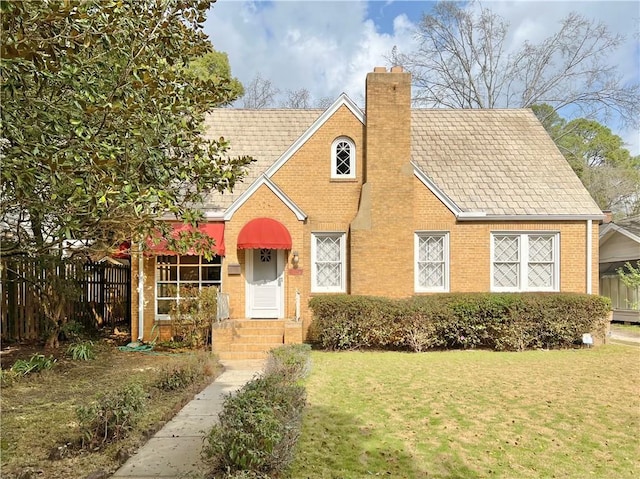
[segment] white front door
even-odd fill
[[[284,251],[272,249],[253,249],[247,251],[247,317],[252,318],[283,318],[284,290],[283,286],[284,276]]]

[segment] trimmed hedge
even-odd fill
[[[310,347],[306,345],[291,345],[278,348],[270,353],[264,375],[249,382],[237,393],[226,398],[217,424],[209,432],[203,452],[213,469],[214,477],[235,478],[264,478],[281,475],[291,463],[300,432],[301,421],[306,399],[306,391],[299,381],[308,373]]]
[[[402,300],[350,295],[325,295],[312,298],[309,305],[314,314],[309,336],[322,347],[330,350],[371,349],[392,349],[422,351],[430,348],[451,349],[484,348],[498,350],[554,349],[570,347],[581,342],[583,333],[592,333],[597,337],[604,338],[611,306],[608,298],[582,294],[546,293],[453,293],[414,297]]]

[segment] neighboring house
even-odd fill
[[[640,323],[640,287],[628,287],[621,280],[617,271],[629,262],[636,267],[640,258],[640,216],[634,216],[615,222],[607,222],[600,228],[600,290],[602,295],[611,298],[613,310],[613,321],[636,322]]]
[[[178,299],[179,286],[216,286],[228,295],[231,319],[299,319],[304,333],[312,320],[307,301],[314,295],[337,293],[399,297],[440,292],[527,291],[598,293],[598,223],[604,216],[530,110],[477,110],[411,109],[411,76],[396,66],[390,72],[378,67],[366,77],[366,112],[343,93],[327,110],[215,110],[205,122],[209,136],[228,138],[233,155],[251,155],[256,159],[249,176],[232,194],[211,194],[202,207],[209,222],[201,227],[217,240],[219,255],[209,262],[198,256],[174,256],[160,247],[133,265],[135,275],[141,267],[144,274],[139,276],[138,302],[134,300],[132,337],[150,339],[152,326],[158,321],[165,333],[170,305]]]

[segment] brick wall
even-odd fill
[[[410,295],[413,289],[413,236],[406,226],[412,223],[414,190],[412,182],[413,168],[410,163],[411,135],[411,75],[402,71],[388,72],[381,68],[367,75],[366,92],[367,114],[365,175],[366,185],[361,198],[359,211],[351,226],[351,293],[397,297]]]

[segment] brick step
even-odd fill
[[[223,351],[236,352],[243,352],[270,351],[271,349],[284,345],[280,342],[278,343],[262,343],[258,344],[246,343],[231,343],[219,348]]]
[[[266,359],[268,356],[268,352],[234,352],[225,351],[221,352],[216,352],[217,355],[220,360],[239,360],[262,359]]]
[[[249,336],[274,335],[284,335],[284,328],[264,328],[254,327],[252,328],[233,328],[233,335],[237,337],[238,336],[244,337]]]
[[[284,328],[285,320],[258,320],[251,319],[249,320],[232,320],[231,324],[237,329],[242,328],[256,328],[254,327],[263,328]]]
[[[284,344],[284,332],[283,332],[279,334],[235,334],[232,338],[232,343],[255,344]]]

